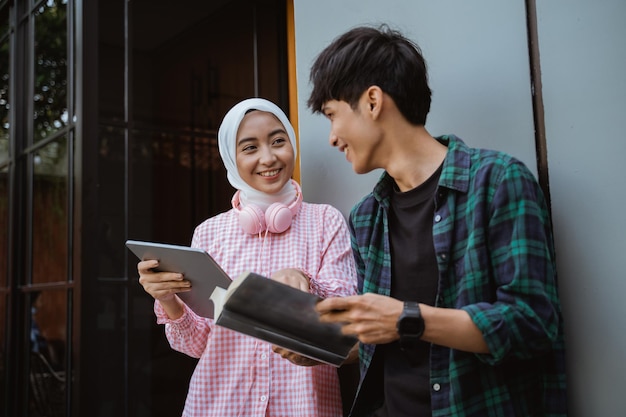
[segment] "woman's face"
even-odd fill
[[[285,128],[279,120],[271,113],[255,110],[245,115],[238,128],[236,143],[236,162],[239,175],[245,182],[256,190],[270,194],[279,192],[291,177],[294,169],[294,151]]]

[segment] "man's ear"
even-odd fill
[[[367,88],[366,93],[365,91],[364,95],[368,108],[368,110],[373,120],[376,120],[379,116],[382,110],[382,108],[384,97],[382,89],[379,87],[374,85]]]

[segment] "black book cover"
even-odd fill
[[[227,291],[216,289],[222,293],[211,296],[216,305],[223,304],[216,308],[218,325],[258,338],[316,360],[336,366],[340,366],[356,342],[356,337],[343,335],[339,323],[320,323],[318,313],[314,310],[315,304],[321,299],[317,296],[297,289],[255,273],[248,272],[240,275],[231,285]]]

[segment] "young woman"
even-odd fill
[[[218,133],[220,154],[227,170],[228,180],[237,191],[232,200],[232,209],[208,219],[196,228],[191,246],[202,248],[210,254],[232,278],[247,270],[256,272],[305,291],[309,291],[323,297],[352,295],[356,293],[355,270],[346,223],[341,213],[330,205],[304,203],[299,185],[292,178],[296,154],[295,133],[285,114],[275,104],[263,99],[247,99],[237,104],[226,114]],[[180,274],[167,272],[154,273],[152,269],[159,265],[157,261],[145,261],[138,264],[139,280],[146,292],[155,298],[155,311],[158,323],[165,324],[166,336],[173,349],[200,359],[191,380],[183,416],[211,416],[218,417],[241,416],[301,416],[338,417],[342,415],[342,405],[336,369],[328,365],[298,366],[281,357],[289,354],[264,342],[215,325],[212,320],[197,316],[175,294],[189,290],[189,284]]]

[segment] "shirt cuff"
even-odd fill
[[[157,318],[157,324],[169,324],[179,328],[185,328],[193,326],[194,321],[189,309],[187,305],[183,303],[183,312],[182,316],[174,320],[170,319],[159,301],[155,300],[154,307],[154,311]]]

